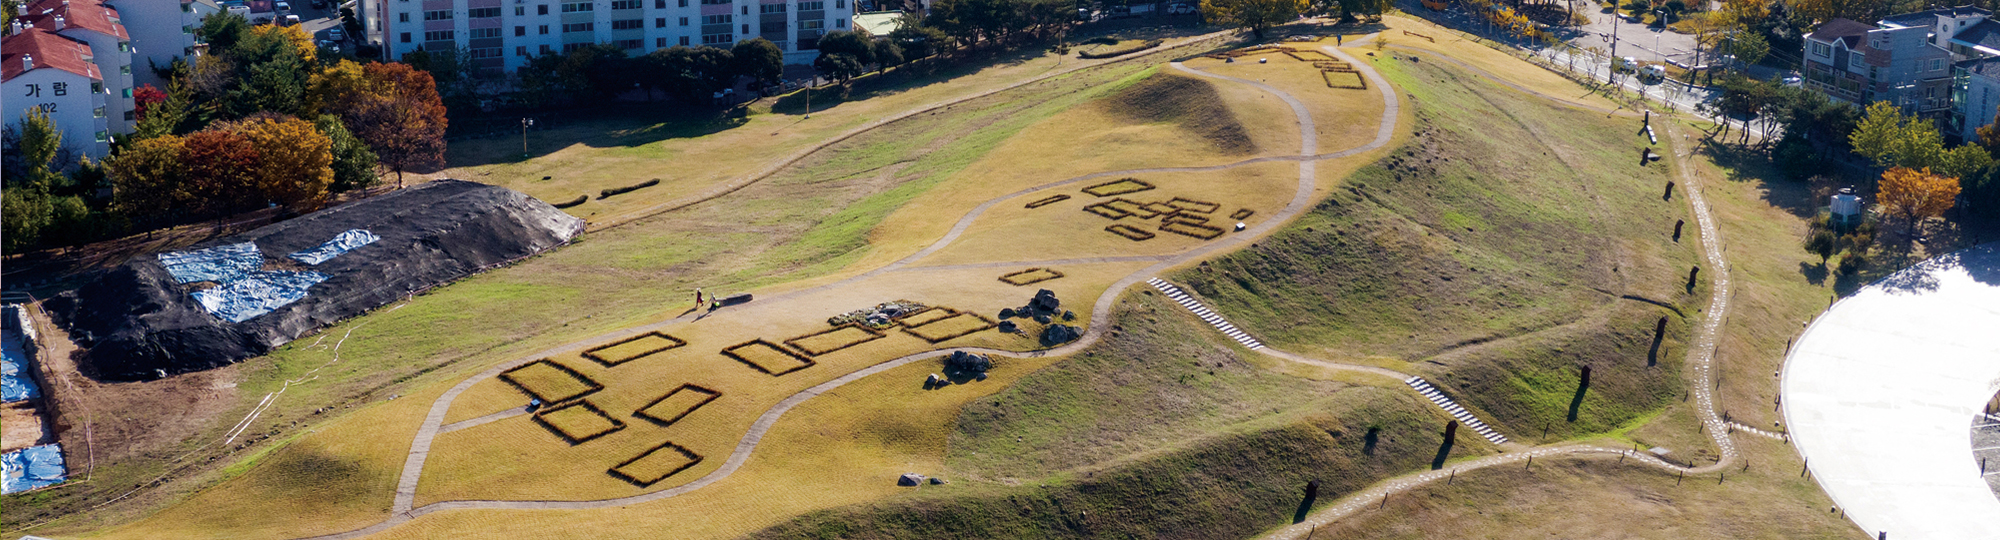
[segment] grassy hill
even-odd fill
[[[1558,107],[1446,66],[1383,55],[1372,60],[1416,109],[1413,143],[1359,171],[1316,208],[1257,245],[1174,275],[1246,329],[1281,348],[1332,359],[1375,363],[1424,374],[1498,420],[1502,429],[1538,437],[1546,424],[1553,438],[1614,430],[1655,410],[1678,390],[1678,343],[1705,290],[1686,288],[1686,273],[1697,257],[1692,224],[1678,243],[1670,238],[1675,220],[1685,218],[1685,203],[1661,196],[1672,173],[1666,160],[1640,166],[1640,120]],[[1655,323],[1664,315],[1669,329],[1657,353],[1652,348]],[[1592,386],[1579,396],[1579,367],[1594,366]],[[1568,409],[1581,396],[1573,421]]]

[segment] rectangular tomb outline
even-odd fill
[[[627,426],[624,423],[606,413],[586,399],[579,399],[559,406],[543,408],[532,415],[535,421],[573,446],[581,444],[623,429]],[[548,418],[558,413],[580,409],[608,423],[609,427],[586,433],[573,433],[561,426],[559,422]]]
[[[1083,192],[1099,197],[1108,197],[1150,190],[1157,187],[1149,183],[1133,178],[1123,178],[1083,188]]]
[[[825,331],[792,338],[784,341],[785,344],[810,356],[818,356],[834,352],[885,337],[886,334],[874,330],[858,323],[848,323]],[[847,342],[830,347],[815,348],[806,346],[806,343],[816,338],[846,331],[855,330],[864,333],[867,337]]]
[[[1022,286],[1065,277],[1062,273],[1050,268],[1034,267],[1001,276],[998,279],[1011,285]]]
[[[919,327],[957,314],[958,312],[949,308],[933,306],[929,308],[906,314],[895,319],[900,326],[907,327]]]
[[[1110,232],[1134,241],[1142,241],[1154,238],[1156,235],[1148,231],[1127,225],[1115,224],[1110,226],[1106,227],[1106,231]]]
[[[541,400],[546,404],[554,404],[579,398],[596,392],[604,388],[601,384],[567,366],[547,358],[543,358],[499,373],[501,379],[533,397]],[[533,368],[538,365],[546,365],[584,384],[587,389],[573,394],[552,396],[538,393],[519,377],[514,374]]]
[[[1067,200],[1072,197],[1067,194],[1057,194],[1031,202],[1026,205],[1026,209],[1034,209]]]
[[[762,339],[756,339],[723,349],[722,354],[764,373],[774,376],[780,376],[816,365],[814,360]],[[755,361],[737,352],[739,350],[754,347],[762,347],[797,361],[799,365],[775,372],[770,368],[759,364]]]
[[[719,398],[723,393],[698,385],[687,383],[651,402],[634,412],[634,416],[646,420],[662,427],[669,426],[709,403]],[[650,412],[656,407],[684,393],[701,396],[700,400],[691,406],[675,411],[668,411]]]
[[[905,332],[934,344],[939,343],[989,329],[994,328],[997,323],[974,312],[960,312],[952,316],[928,323],[920,327],[904,327]],[[958,320],[963,317],[969,317],[982,323],[978,326],[948,334],[931,334],[932,329],[949,325],[943,324],[949,321]]]
[[[610,367],[686,345],[685,341],[667,334],[655,331],[642,334],[586,350],[581,355],[600,364]],[[666,340],[668,344],[658,347],[649,349],[636,355],[630,355],[620,358],[613,358],[601,353],[612,349],[648,338],[656,338]]]
[[[699,464],[703,460],[702,456],[671,442],[666,442],[612,467],[606,471],[612,475],[643,488],[647,487]],[[656,455],[666,458],[676,455],[686,462],[660,475],[648,478],[643,478],[626,471],[625,469]],[[671,454],[659,454],[666,450]]]

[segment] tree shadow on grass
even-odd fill
[[[456,140],[447,146],[446,167],[466,167],[519,162],[547,155],[576,144],[595,148],[638,147],[666,140],[702,137],[740,127],[748,123],[749,111],[742,106],[724,108],[704,105],[693,105],[678,100],[619,102],[613,106],[589,109],[539,111],[529,115],[476,119],[477,125],[465,128],[467,132],[509,131],[517,135]],[[525,155],[519,145],[519,121],[526,116],[534,118],[537,125],[526,133]],[[437,172],[412,170],[416,173]]]
[[[1318,480],[1309,481],[1305,490],[1305,494],[1295,512],[1292,523],[1296,524],[1304,521],[1309,514],[1313,504],[1316,500],[1318,492]]]
[[[1731,182],[1754,182],[1761,190],[1760,196],[1765,202],[1801,218],[1813,218],[1821,205],[1813,193],[1812,185],[1804,181],[1790,179],[1771,162],[1766,152],[1757,148],[1726,144],[1705,144],[1698,150],[1724,169],[1726,176]],[[1837,177],[1845,177],[1837,165],[1828,167],[1827,173]]]
[[[1817,264],[1809,264],[1805,262],[1798,263],[1799,268],[1799,272],[1811,285],[1820,286],[1824,284],[1829,274],[1828,266],[1824,262]]]

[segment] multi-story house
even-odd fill
[[[97,0],[40,0],[24,6],[18,19],[27,27],[37,28],[87,45],[100,74],[102,91],[107,93],[105,103],[109,108],[106,124],[113,133],[129,132],[135,122],[133,91],[132,45],[118,12]]]
[[[1891,16],[1871,26],[1844,19],[1831,20],[1806,37],[1803,67],[1807,87],[1835,98],[1863,105],[1878,101],[1889,101],[1907,112],[1925,116],[1941,116],[1951,110],[1954,56],[1942,43],[1940,31],[1944,26],[1956,30],[1960,22],[1981,22],[1990,13],[1978,8],[1958,8]]]
[[[155,69],[166,69],[176,58],[192,60],[202,42],[196,35],[203,18],[223,10],[215,0],[106,0],[109,5],[123,16],[123,25],[130,36],[134,54],[134,82],[141,85],[150,84],[165,90],[166,82],[157,75]]]
[[[31,111],[45,112],[62,133],[64,147],[99,160],[108,154],[111,132],[107,122],[107,95],[104,91],[104,81],[89,45],[38,27],[18,27],[0,43],[0,92],[4,93],[6,124],[17,132],[22,118]]]
[[[776,43],[785,53],[786,63],[808,63],[815,57],[818,38],[827,31],[849,29],[854,10],[850,0],[360,0],[373,5],[364,6],[364,25],[393,61],[415,51],[456,47],[483,68],[512,71],[536,55],[564,52],[587,45],[603,43],[618,45],[634,56],[673,46],[730,46],[738,41],[762,37]]]

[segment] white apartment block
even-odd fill
[[[99,73],[108,111],[105,122],[113,133],[129,132],[135,124],[133,93],[132,45],[118,12],[96,0],[39,0],[23,7],[17,20],[27,27],[37,28],[67,39],[87,44]],[[72,127],[58,123],[68,133],[76,131]]]
[[[17,132],[22,118],[31,111],[46,112],[63,137],[64,147],[99,160],[108,154],[111,133],[108,121],[108,96],[90,45],[37,27],[22,27],[0,41],[0,93],[4,93],[5,123]]]
[[[223,11],[222,7],[213,0],[107,0],[108,4],[123,17],[123,25],[130,36],[135,55],[133,81],[140,85],[151,84],[165,91],[167,82],[156,75],[154,68],[166,69],[176,58],[187,59],[191,64],[201,43],[196,34],[205,16]]]
[[[538,54],[563,52],[586,45],[604,43],[620,46],[634,57],[667,47],[707,45],[728,48],[738,41],[762,37],[775,43],[784,51],[786,64],[809,64],[816,55],[817,39],[828,30],[849,30],[854,0],[364,0],[364,17],[371,40],[384,46],[389,59],[398,60],[410,52],[456,46],[484,68],[514,70]]]

